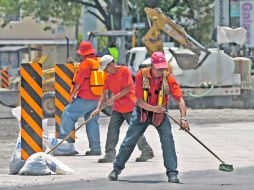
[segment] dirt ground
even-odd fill
[[[250,122],[254,122],[254,109],[187,109],[187,118],[189,121],[191,127],[192,122],[193,123],[197,124],[203,127],[206,127],[206,124],[215,124],[214,127],[216,127],[216,123],[233,123]],[[11,108],[5,107],[0,105],[0,160],[0,174],[6,174],[9,172],[8,165],[8,161],[11,155],[13,149],[15,145],[18,134],[18,124],[17,120],[13,117],[11,112]],[[169,112],[173,117],[178,118],[179,116],[179,110],[170,110]],[[100,121],[101,125],[107,125],[109,117],[102,117]],[[211,127],[211,125],[208,126]]]

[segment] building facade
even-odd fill
[[[246,44],[247,52],[247,56],[251,58],[254,64],[254,0],[215,0],[215,24],[214,22],[215,27],[218,26],[227,26],[232,28],[243,27],[247,30],[247,40]]]
[[[75,57],[75,50],[74,48],[76,43],[74,27],[70,27],[60,26],[56,24],[50,24],[43,22],[34,20],[32,17],[25,17],[25,18],[12,21],[4,28],[0,28],[0,47],[13,46],[23,46],[28,47],[34,50],[24,54],[22,58],[22,62],[28,62],[35,58],[45,55],[48,57],[44,65],[45,68],[50,68],[54,66],[54,64],[62,64],[67,62],[67,37],[69,40],[69,53],[68,51],[70,57]]]

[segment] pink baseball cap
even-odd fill
[[[161,52],[154,52],[151,56],[151,61],[155,68],[158,69],[166,69],[168,68],[168,64],[166,60],[165,55]]]

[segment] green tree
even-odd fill
[[[1,18],[2,18],[4,22],[3,22],[2,26],[5,26],[10,20],[8,16],[16,13],[20,11],[22,17],[28,16],[32,16],[37,19],[48,22],[57,23],[65,25],[76,25],[79,20],[81,13],[81,6],[78,4],[74,2],[65,0],[0,0],[0,4]]]
[[[10,21],[10,15],[20,14],[20,17],[32,16],[33,18],[39,20],[44,21],[49,24],[43,30],[52,30],[52,24],[56,24],[62,26],[75,26],[75,37],[78,41],[78,37],[79,25],[80,25],[79,21],[81,13],[81,5],[70,1],[62,0],[0,0],[0,13],[1,11],[0,17],[2,20],[1,27],[5,27]]]
[[[211,44],[211,39],[213,24],[213,16],[214,18],[213,12],[214,0],[194,0],[196,1],[190,0],[130,0],[130,14],[134,16],[133,22],[146,22],[146,16],[143,10],[147,6],[153,8],[158,7],[162,8],[160,9],[177,24],[184,28],[187,33],[196,39],[201,43],[206,44]],[[142,33],[147,32],[143,30]]]
[[[209,44],[211,43],[211,39],[213,27],[213,21],[214,15],[213,11],[214,7],[214,1],[212,0],[197,0],[193,1],[189,0],[183,0],[181,1],[173,1],[178,4],[177,5],[177,6],[167,9],[166,5],[162,6],[163,8],[162,10],[178,24],[184,28],[188,34],[189,34],[196,39],[201,43],[205,44]]]
[[[15,13],[19,10],[22,10],[22,16],[26,16],[31,15],[35,18],[46,21],[55,23],[59,23],[63,25],[69,25],[76,26],[76,37],[78,37],[77,30],[78,32],[79,21],[81,13],[81,7],[83,6],[87,7],[87,12],[91,14],[101,21],[105,26],[107,30],[116,29],[121,29],[122,9],[122,0],[67,0],[0,0],[0,15],[3,20],[2,26],[5,26],[9,21],[8,15]],[[186,32],[202,43],[209,44],[212,30],[213,16],[213,0],[135,0],[128,0],[129,4],[129,13],[133,18],[133,22],[146,22],[146,17],[144,11],[144,7],[147,6],[152,8],[160,6],[163,12],[186,30]],[[142,33],[145,33],[144,29]]]

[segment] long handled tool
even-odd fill
[[[190,135],[198,142],[207,150],[216,158],[222,163],[219,166],[219,170],[229,172],[233,171],[233,165],[227,164],[223,161],[212,151],[204,144],[195,136],[189,131],[184,129],[178,121],[171,116],[166,112],[167,115],[177,124],[182,128],[180,129],[182,129]]]
[[[90,117],[86,120],[78,127],[73,131],[68,134],[65,138],[63,138],[61,142],[57,144],[57,145],[47,152],[47,154],[50,154],[52,152],[58,147],[72,135],[82,127],[88,123],[95,115],[91,116],[90,114]],[[98,112],[98,113],[106,107],[106,104],[104,104],[100,109]]]

